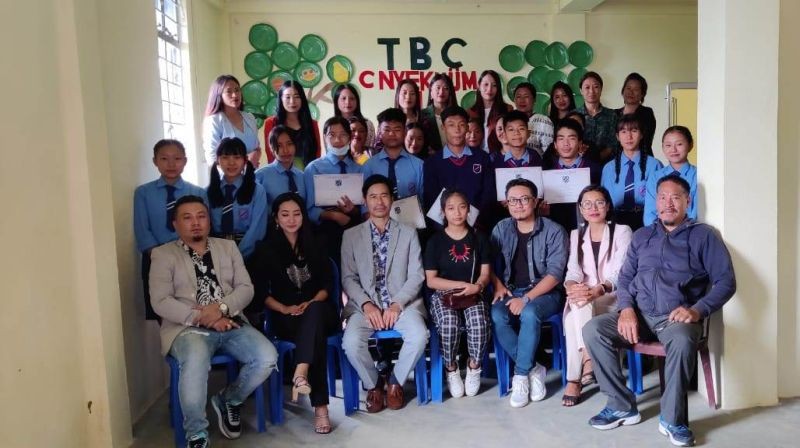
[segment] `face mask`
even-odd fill
[[[333,145],[328,144],[326,147],[326,152],[330,152],[339,157],[341,157],[347,155],[350,149],[350,145],[349,143],[339,148],[331,146]]]

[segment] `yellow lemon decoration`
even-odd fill
[[[341,55],[337,55],[330,58],[326,67],[328,76],[334,83],[348,83],[352,77],[354,72],[352,62],[347,58]]]

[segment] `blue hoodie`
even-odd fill
[[[711,226],[687,219],[671,232],[667,232],[660,220],[635,232],[618,279],[618,310],[637,307],[642,313],[651,316],[664,316],[680,306],[693,308],[705,318],[723,306],[732,296],[737,288],[730,255],[724,243]]]

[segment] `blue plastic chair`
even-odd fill
[[[177,360],[170,355],[166,355],[166,361],[170,368],[170,388],[169,393],[170,423],[173,428],[175,447],[182,448],[186,446],[185,434],[183,426],[183,413],[180,405],[178,385],[179,381],[180,367]],[[238,361],[230,355],[224,354],[217,354],[211,358],[211,365],[225,365],[227,374],[228,383],[234,381],[238,372]],[[265,418],[264,396],[263,385],[259,385],[253,393],[255,397],[257,416],[257,429],[259,433],[266,431]]]
[[[431,362],[430,373],[431,379],[430,381],[431,401],[437,403],[443,403],[443,397],[445,370],[441,353],[441,342],[435,324],[431,323],[430,328],[430,354]],[[482,363],[482,377],[486,377],[490,375],[489,369],[490,363],[489,348],[487,344]]]
[[[283,403],[285,399],[283,384],[284,379],[283,373],[279,367],[270,377],[269,387],[270,393],[270,420],[273,425],[280,425],[284,423]],[[347,361],[342,348],[342,332],[327,337],[327,349],[328,359],[327,370],[329,385],[329,394],[335,397],[336,387],[336,379],[335,358],[338,358],[341,366]],[[277,364],[280,368],[285,365],[286,357],[291,356],[296,347],[294,343],[276,338],[271,333],[269,329],[269,311],[267,311],[263,320],[264,332],[270,339],[275,346],[278,353],[278,360]],[[330,300],[334,300],[337,308],[337,315],[341,315],[341,291],[339,271],[334,261],[330,260],[332,276],[334,280]],[[343,387],[343,396],[347,394],[344,368],[342,369]],[[345,404],[345,412],[347,408]]]
[[[344,390],[345,414],[350,415],[359,410],[359,378],[357,373],[345,356],[342,365]],[[424,354],[416,363],[414,371],[418,405],[423,405],[427,404],[429,400],[428,391],[429,384],[428,380],[427,363]],[[377,330],[369,338],[378,340],[389,339],[402,339],[401,334],[395,330]]]
[[[545,323],[551,325],[553,345],[552,349],[553,353],[553,359],[552,368],[561,371],[562,386],[566,385],[566,343],[563,328],[562,314],[559,313],[550,317]],[[512,363],[511,358],[505,350],[501,346],[493,328],[492,335],[494,343],[498,382],[498,393],[501,398],[509,392],[512,373]]]

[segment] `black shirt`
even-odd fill
[[[591,241],[592,249],[594,256],[595,265],[596,269],[598,268],[599,258],[599,253],[600,249],[601,241]]]
[[[442,229],[432,236],[427,243],[423,262],[425,270],[437,270],[437,276],[448,280],[469,282],[473,283],[477,281],[480,275],[481,264],[490,264],[490,250],[486,237],[480,233],[468,232],[466,236],[458,241],[453,239]],[[474,271],[470,273],[474,261]]]
[[[528,270],[528,260],[527,245],[531,237],[533,232],[521,233],[518,229],[514,229],[517,233],[517,245],[512,260],[511,273],[510,278],[516,288],[525,288],[529,286],[531,282]]]

